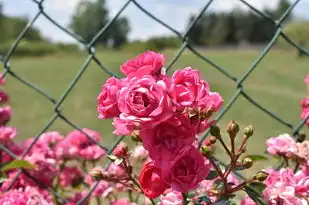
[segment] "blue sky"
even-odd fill
[[[157,16],[163,21],[170,25],[177,30],[181,32],[185,29],[187,22],[189,16],[198,12],[207,1],[205,0],[137,0],[142,6]],[[146,39],[152,36],[171,34],[169,30],[157,23],[139,10],[132,2],[120,16],[125,16],[130,20],[131,31],[129,37],[131,39]],[[68,26],[71,17],[77,5],[81,0],[45,0],[44,4],[44,8],[47,13],[60,24],[66,27]],[[31,0],[0,0],[4,6],[4,13],[11,16],[26,16],[31,19],[35,16],[38,11],[37,5]],[[53,41],[70,42],[74,42],[74,39],[73,39],[64,33],[42,16],[33,25],[41,30],[44,36]],[[215,0],[210,8],[211,10],[226,11],[230,10],[236,7],[247,9],[239,0]],[[301,18],[309,18],[309,0],[302,0],[295,8],[294,13]],[[125,4],[126,0],[107,0],[107,5],[110,12],[110,16],[114,16],[121,7]],[[278,0],[248,0],[246,1],[258,8],[269,7],[274,7]]]

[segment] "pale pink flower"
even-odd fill
[[[183,198],[181,193],[176,191],[169,190],[168,192],[163,195],[161,195],[159,203],[156,205],[183,205]]]
[[[95,144],[93,145],[87,146],[86,148],[82,149],[80,149],[79,154],[83,159],[88,160],[97,160],[101,158],[107,154],[106,150],[101,148],[101,147]]]
[[[142,146],[140,145],[136,147],[135,148],[132,153],[131,155],[132,157],[133,158],[138,161],[142,161],[146,159],[148,156],[148,151]]]
[[[297,143],[297,148],[296,155],[300,158],[306,161],[309,161],[309,141],[307,140],[305,141],[304,141],[301,143]]]
[[[39,138],[37,142],[40,143],[45,144],[52,148],[53,147],[58,143],[64,139],[64,138],[59,132],[55,131],[50,131],[52,132],[47,132],[42,134]]]
[[[269,138],[266,142],[268,152],[273,155],[276,155],[288,157],[292,157],[295,153],[297,149],[295,140],[290,136],[287,134],[283,134],[276,137]]]
[[[208,174],[211,168],[210,162],[202,156],[200,152],[198,152],[196,148],[192,147],[189,149],[185,149],[180,153],[171,161],[167,160],[166,162],[161,164],[161,168],[163,177],[166,183],[170,185],[172,189],[185,193],[191,190],[196,188],[200,182],[204,180],[204,179]]]
[[[103,86],[102,85],[101,91],[97,99],[98,100],[98,104],[97,109],[99,113],[99,118],[103,119],[117,117],[120,113],[118,106],[117,99],[117,95],[122,86],[122,81],[114,77],[112,77],[107,80]]]
[[[165,161],[170,161],[166,158],[169,157],[174,158],[178,153],[180,151],[186,146],[191,147],[195,139],[195,133],[196,131],[195,126],[192,125],[190,119],[185,116],[181,114],[175,114],[174,116],[167,120],[159,124],[154,128],[149,128],[141,129],[140,134],[143,141],[143,145],[145,149],[149,151],[149,156],[160,166],[162,160]]]
[[[126,62],[122,65],[120,69],[126,76],[131,77],[136,77],[140,78],[146,75],[155,75],[160,74],[161,68],[163,67],[165,58],[164,55],[150,51],[148,51],[144,53],[137,56],[133,59]]]
[[[116,128],[115,134],[127,135],[132,133],[132,127],[128,128],[126,133],[122,133],[121,131],[125,131],[120,123],[127,124],[131,126],[134,125],[138,127],[142,124],[146,124],[151,127],[152,127],[170,118],[174,114],[174,110],[172,102],[170,98],[167,94],[167,89],[166,84],[162,81],[156,81],[155,77],[149,76],[144,76],[141,78],[132,78],[128,84],[122,88],[118,94],[118,105],[121,112],[120,117],[119,115],[120,120],[114,121],[114,125]],[[121,126],[121,130],[117,127]]]

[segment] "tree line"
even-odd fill
[[[270,21],[262,16],[257,14],[250,10],[246,11],[239,9],[235,9],[230,12],[205,12],[189,32],[188,39],[191,44],[201,46],[226,45],[234,45],[243,43],[254,44],[259,44],[267,42],[271,39],[276,31],[275,25]],[[81,0],[77,6],[69,26],[71,30],[83,38],[86,42],[90,42],[93,38],[111,19],[109,11],[106,5],[106,0]],[[161,50],[167,48],[177,47],[181,44],[181,40],[175,36],[152,37],[145,42],[138,41],[136,42],[128,42],[128,37],[130,30],[130,23],[127,17],[120,17],[115,20],[107,29],[104,34],[98,37],[96,44],[104,47],[108,47],[117,49],[129,44],[133,44],[138,46],[142,46],[146,49]],[[0,39],[0,43],[5,42],[11,39],[15,39],[28,22],[27,18],[11,17],[4,15],[0,6]],[[280,0],[276,8],[272,9],[266,8],[262,11],[274,19],[279,19],[290,6],[289,0]],[[42,35],[38,29],[32,27],[28,31],[24,39],[28,41],[42,41],[49,42]],[[191,15],[188,20],[187,27],[188,28],[197,15]],[[293,20],[293,15],[289,15],[288,20]],[[305,41],[303,36],[309,36],[304,34],[302,37],[302,42]],[[294,32],[293,29],[287,29]]]

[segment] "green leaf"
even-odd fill
[[[206,204],[203,202],[212,203],[212,201],[206,196],[202,196],[200,197],[195,201],[194,202],[195,205],[197,205]]]
[[[263,155],[253,154],[255,155],[251,155],[245,156],[250,158],[254,161],[260,161],[264,160],[264,161],[269,159],[265,156]]]
[[[27,169],[31,169],[35,168],[35,166],[29,162],[25,160],[14,160],[7,164],[2,167],[1,170],[3,172],[13,169],[22,168]]]
[[[248,186],[255,191],[256,191],[260,196],[266,187],[266,185],[264,183],[260,182],[252,182],[247,185]]]
[[[116,156],[112,155],[106,155],[110,160],[114,162],[117,158]]]
[[[235,195],[231,195],[229,196],[225,196],[221,198],[220,198],[212,205],[231,205],[232,201],[231,202],[231,198],[235,197]]]
[[[212,180],[218,177],[218,173],[214,170],[211,170],[205,180]]]
[[[258,192],[253,189],[249,186],[247,186],[249,185],[245,186],[245,191],[252,200],[258,204],[262,205],[266,205],[265,201],[260,197],[261,195],[262,194]]]
[[[220,179],[218,179],[213,182],[215,190],[216,189],[221,189],[224,185],[223,181]]]
[[[1,184],[7,180],[7,178],[4,178],[0,177],[0,184]]]

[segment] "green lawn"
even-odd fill
[[[244,90],[258,102],[287,121],[295,124],[299,123],[300,109],[299,102],[306,94],[306,87],[303,81],[305,76],[308,71],[309,59],[296,59],[294,52],[272,50],[244,83]],[[97,118],[96,105],[96,97],[107,76],[95,63],[91,62],[89,67],[64,102],[61,109],[65,116],[80,127],[86,127],[100,131],[104,137],[103,145],[109,146],[118,139],[112,133],[111,120],[102,121]],[[56,99],[60,98],[85,61],[88,55],[76,55],[52,56],[40,58],[12,58],[11,67],[15,73],[40,87]],[[39,134],[53,114],[53,105],[41,95],[8,75],[5,90],[9,93],[14,113],[11,125],[18,128],[18,139],[24,139]],[[256,131],[249,144],[248,149],[249,153],[259,153],[265,151],[264,140],[270,136],[275,136],[284,132],[290,132],[287,128],[259,110],[244,98],[240,97],[219,123],[225,131],[226,123],[233,119],[237,121],[242,128],[247,125],[252,124]],[[188,66],[200,69],[204,78],[210,83],[212,90],[221,93],[225,100],[225,106],[236,91],[235,84],[215,69],[188,51],[185,51],[173,67],[174,70]],[[233,75],[240,78],[259,55],[259,51],[232,51],[204,51],[203,54],[224,68]],[[134,57],[137,53],[111,52],[104,52],[97,55],[106,67],[119,74],[119,66],[127,59]],[[73,129],[59,118],[48,130],[56,130],[65,133]],[[173,50],[166,52],[168,62],[176,54]],[[223,151],[219,149],[218,154],[223,157]]]

